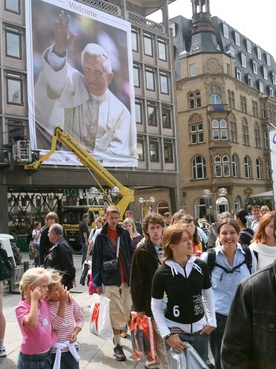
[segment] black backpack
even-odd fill
[[[250,274],[251,274],[252,268],[252,256],[250,248],[246,245],[241,245],[243,250],[245,253],[245,257],[244,261],[239,264],[232,269],[230,270],[221,265],[217,263],[216,262],[216,253],[214,248],[208,249],[207,252],[208,253],[207,264],[209,268],[210,275],[211,275],[214,268],[216,266],[222,269],[227,273],[232,273],[239,268],[244,264],[246,264]]]

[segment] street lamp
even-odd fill
[[[215,206],[214,215],[217,219],[217,203],[216,205],[217,200],[217,196],[220,197],[226,196],[227,194],[227,189],[225,188],[220,188],[217,190],[218,191],[213,193],[208,189],[206,189],[202,191],[202,197],[206,199],[206,200],[209,200],[214,195],[214,202]],[[210,206],[209,201],[208,202],[208,206],[205,207],[209,209],[213,206]]]
[[[141,205],[142,220],[144,217],[144,207],[145,205],[143,204],[146,204],[148,208],[147,214],[150,214],[152,211],[152,205],[155,201],[155,199],[152,195],[152,197],[149,198],[151,199],[145,200],[144,198],[140,197],[139,200],[138,200]]]

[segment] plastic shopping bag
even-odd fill
[[[85,285],[85,281],[89,270],[90,269],[90,265],[91,261],[90,263],[85,261],[83,264],[82,269],[80,280],[80,284],[84,286]]]
[[[110,318],[109,312],[110,306],[110,299],[105,296],[94,293],[91,297],[90,319],[90,323],[89,328],[91,333],[103,339],[108,339],[112,338],[113,334]]]
[[[177,353],[171,349],[167,351],[167,359],[170,369],[208,369],[207,365],[202,359],[197,352],[188,342],[184,342],[187,347],[185,348],[187,349],[182,350],[180,354]]]
[[[152,318],[144,315],[142,319],[139,319],[136,312],[131,312],[132,317],[130,326],[133,354],[137,360],[144,358],[148,359],[148,360],[156,362],[157,361],[156,344],[155,335]]]

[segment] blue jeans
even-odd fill
[[[216,313],[217,327],[211,334],[210,337],[210,345],[212,353],[214,358],[215,364],[215,368],[217,369],[221,369],[221,357],[220,353],[221,349],[221,345],[227,319],[227,316],[226,316]]]
[[[27,355],[20,352],[19,355],[17,364],[16,369],[51,369],[52,367],[52,362],[50,350],[49,351],[43,354],[35,355]]]
[[[188,342],[197,352],[200,356],[204,362],[206,362],[208,358],[208,349],[209,335],[205,334],[201,335],[198,333],[190,334],[183,333],[179,334],[179,336],[182,342]],[[166,349],[168,350],[170,347],[166,342]]]
[[[87,251],[88,250],[87,246],[83,243],[81,243],[82,249],[82,259],[81,264],[83,264],[86,259]]]
[[[79,369],[79,362],[77,362],[73,356],[70,351],[66,352],[62,352],[61,354],[61,358],[60,369]],[[56,354],[54,353],[51,354],[53,363],[54,364]]]

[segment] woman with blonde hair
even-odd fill
[[[256,256],[257,260],[257,270],[262,269],[273,262],[276,258],[276,240],[275,235],[274,222],[275,212],[268,212],[261,217],[258,229],[257,230],[253,237],[250,247],[254,252]]]
[[[122,225],[123,225],[124,229],[125,228],[129,231],[130,237],[132,238],[135,248],[139,242],[140,242],[142,238],[141,234],[137,231],[134,221],[132,218],[125,218]]]
[[[175,352],[179,353],[186,348],[185,342],[189,342],[194,348],[206,363],[208,356],[208,335],[216,328],[215,309],[213,295],[209,274],[209,270],[207,264],[200,259],[194,256],[190,256],[192,252],[192,236],[189,230],[181,224],[176,224],[167,227],[164,231],[162,242],[164,259],[162,264],[156,271],[153,278],[151,308],[160,333],[162,337],[166,342],[167,349],[172,348]],[[167,307],[164,312],[162,304],[164,294],[167,294]]]

